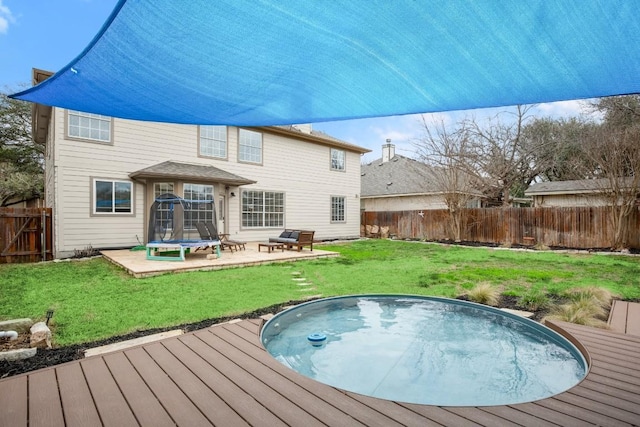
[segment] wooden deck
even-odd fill
[[[639,368],[640,337],[563,323],[555,324],[573,335],[590,353],[591,369],[586,379],[574,388],[551,398],[525,404],[485,407],[442,407],[399,403],[362,396],[321,384],[291,371],[270,357],[262,347],[258,337],[260,319],[216,326],[134,348],[72,362],[6,379],[0,381],[0,426],[167,426],[171,425],[194,426],[324,426],[433,426],[440,425],[463,426],[582,426],[587,425],[626,426],[640,423],[640,372]]]
[[[622,333],[640,337],[640,303],[627,302],[627,301],[614,300],[610,312],[608,323],[611,329],[611,330]]]

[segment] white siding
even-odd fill
[[[285,227],[315,230],[317,239],[329,239],[341,237],[359,237],[360,154],[346,151],[346,172],[330,171],[330,147],[263,132],[263,164],[259,165],[237,162],[238,128],[228,127],[228,159],[205,158],[198,155],[198,126],[167,124],[114,119],[112,123],[112,144],[106,144],[66,139],[65,110],[53,108],[51,132],[56,139],[51,158],[47,157],[47,198],[52,193],[55,197],[55,248],[57,257],[73,254],[73,249],[83,249],[90,245],[95,248],[132,247],[144,239],[149,206],[153,187],[138,183],[134,187],[134,215],[91,215],[92,177],[119,180],[129,180],[129,173],[169,160],[179,162],[210,165],[258,182],[245,188],[285,192]],[[241,187],[230,187],[236,197],[227,197],[228,214],[226,221],[229,232],[235,238],[249,241],[266,240],[282,229],[242,229],[240,222]],[[330,223],[330,199],[331,195],[344,196],[346,201],[346,223],[334,224]],[[224,194],[224,185],[215,187],[216,194]],[[206,183],[198,180],[186,180],[195,183]],[[179,190],[183,183],[174,182]]]
[[[362,199],[364,211],[375,212],[395,211],[414,210],[445,209],[448,208],[441,195],[424,195],[420,196],[381,197]]]
[[[533,197],[535,207],[577,207],[600,206],[606,206],[611,203],[604,197],[585,194],[572,195],[562,194],[560,195],[539,195]]]

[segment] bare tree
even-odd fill
[[[592,173],[598,185],[598,196],[605,200],[609,211],[609,219],[614,232],[612,248],[618,250],[629,248],[629,238],[631,230],[631,219],[633,214],[637,209],[640,192],[640,95],[622,97],[604,98],[596,102],[593,106],[604,113],[604,120],[602,124],[585,136],[583,148],[585,154],[593,163]]]
[[[474,187],[484,193],[488,200],[506,207],[510,206],[513,196],[521,196],[538,173],[533,158],[535,147],[531,144],[525,144],[524,126],[530,117],[529,113],[534,106],[518,106],[512,111],[504,111],[481,123],[474,118],[466,118],[455,124],[455,130],[447,131],[441,126],[439,130],[429,131],[429,124],[424,123],[426,136],[416,145],[424,148],[424,153],[433,152],[455,163],[456,169],[461,170],[471,178]],[[459,143],[449,143],[453,137]],[[442,159],[440,162],[447,165]]]
[[[440,189],[449,214],[448,229],[451,238],[456,241],[461,241],[463,233],[466,227],[467,220],[464,210],[474,198],[480,198],[478,192],[474,187],[474,177],[466,172],[467,166],[465,162],[468,152],[468,141],[466,132],[462,129],[458,129],[452,132],[447,131],[443,123],[429,125],[423,115],[424,135],[422,139],[414,143],[420,160],[430,166],[431,179],[436,182]]]

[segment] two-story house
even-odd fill
[[[312,229],[319,240],[359,237],[360,155],[370,150],[344,142],[312,129],[311,125],[248,127],[184,125],[126,120],[35,104],[33,118],[33,137],[46,144],[45,169],[45,204],[53,208],[54,228],[54,253],[56,258],[65,257],[90,246],[96,249],[132,247],[146,242],[150,208],[158,194],[171,193],[189,200],[214,200],[219,231],[237,240],[260,241],[275,236],[284,228]],[[202,212],[203,204],[194,204],[199,211],[191,213],[190,218],[211,218],[211,212]],[[34,84],[48,78],[51,73],[34,70]]]

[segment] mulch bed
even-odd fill
[[[239,318],[246,319],[254,319],[266,314],[281,312],[286,306],[296,305],[311,300],[293,301],[268,307],[239,316],[208,319],[200,322],[178,325],[165,328],[159,328],[141,331],[137,331],[124,335],[116,336],[97,341],[49,349],[38,348],[36,355],[30,358],[11,362],[0,361],[0,378],[12,376],[83,358],[85,350],[96,347],[167,331],[178,329],[188,332],[209,327],[216,324]],[[500,308],[523,309],[517,305],[517,298],[510,296],[501,296]],[[542,310],[535,312],[532,319],[539,321],[548,313]],[[468,300],[463,295],[460,300]],[[28,340],[26,346],[28,347]]]

